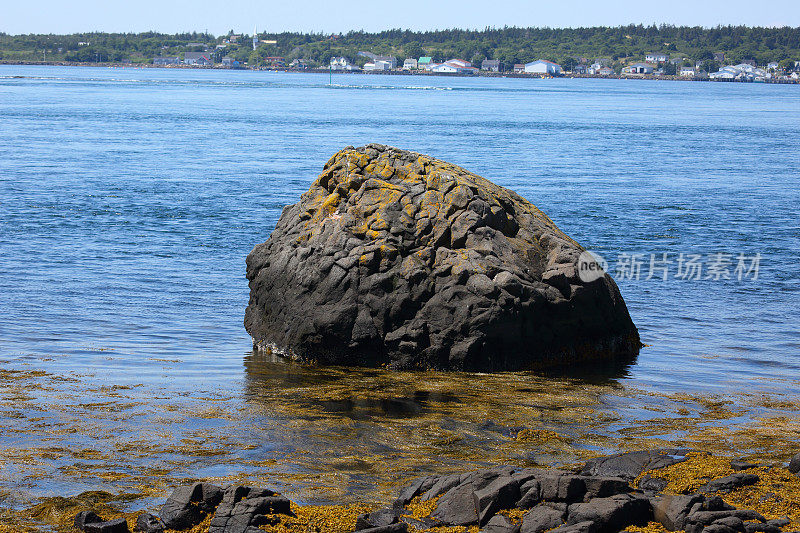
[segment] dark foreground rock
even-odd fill
[[[268,523],[266,515],[275,514],[291,514],[290,501],[276,492],[266,489],[236,486],[226,488],[222,500],[211,521],[209,533],[247,533],[259,531],[257,526]]]
[[[641,341],[617,287],[608,274],[579,275],[579,259],[585,250],[524,198],[459,167],[421,155],[379,145],[346,148],[334,156],[298,203],[285,208],[268,241],[255,247],[246,260],[251,295],[244,323],[256,347],[304,360],[335,364],[386,365],[396,368],[424,368],[474,370],[520,369],[583,360],[631,359],[638,352]]]
[[[419,478],[405,487],[391,507],[370,515],[390,521],[405,520],[410,513],[415,514],[414,525],[419,530],[436,527],[480,527],[484,533],[611,533],[656,522],[668,530],[692,533],[744,533],[789,531],[790,520],[768,520],[755,510],[735,508],[715,493],[750,485],[758,481],[758,475],[742,472],[712,480],[695,494],[667,494],[632,487],[630,483],[651,470],[664,468],[689,459],[688,449],[658,449],[623,453],[592,460],[575,471],[500,467],[476,472]],[[419,517],[419,508],[432,508],[428,517]]]
[[[632,487],[630,482],[654,468],[663,468],[688,459],[684,449],[661,449],[624,453],[589,461],[581,468],[566,470],[502,466],[471,472],[421,477],[405,485],[392,505],[361,515],[347,514],[342,506],[333,506],[323,514],[332,533],[374,533],[439,532],[466,533],[479,528],[484,533],[614,533],[633,526],[645,526],[651,531],[655,522],[667,530],[691,533],[778,533],[790,531],[791,519],[768,519],[755,510],[737,508],[725,501],[719,492],[753,484],[755,474],[742,472],[712,479],[695,494],[667,494]],[[162,533],[170,523],[169,530],[186,530],[208,519],[208,533],[260,533],[264,525],[268,531],[323,531],[301,512],[293,514],[291,501],[269,489],[233,485],[223,488],[204,482],[177,488],[163,506],[159,517],[146,512],[136,516],[135,532]],[[128,529],[124,519],[105,521],[89,509],[75,516],[74,527],[88,533],[123,533]],[[782,470],[775,479],[785,479],[786,471]]]
[[[107,521],[87,523],[82,530],[86,533],[128,533],[129,531],[126,520],[123,518],[116,519]]]
[[[594,459],[587,462],[581,470],[582,474],[592,476],[616,476],[630,481],[636,478],[645,471],[663,468],[686,460],[687,456],[692,450],[676,448],[665,448],[663,449],[647,450],[627,452]]]
[[[189,528],[201,522],[207,514],[213,511],[222,500],[223,492],[220,487],[207,483],[196,483],[192,485],[177,488],[162,507],[159,517],[165,528],[172,529],[184,529]]]

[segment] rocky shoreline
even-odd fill
[[[562,533],[589,533],[683,531],[690,533],[779,533],[800,530],[800,452],[785,466],[764,467],[748,461],[723,458],[692,450],[672,448],[628,452],[596,458],[570,469],[497,467],[470,472],[418,478],[405,485],[391,505],[364,513],[363,507],[330,506],[312,507],[298,506],[283,495],[268,489],[233,485],[224,487],[201,482],[176,488],[157,514],[140,512],[105,520],[91,509],[83,509],[73,519],[74,530],[90,533],[160,533],[178,531],[218,533],[300,532],[339,533],[541,533],[547,531]]]
[[[211,67],[204,67],[193,65],[173,65],[167,66],[144,63],[111,63],[55,61],[34,61],[0,60],[0,65],[49,66],[119,68],[176,69],[199,70],[236,70],[280,72],[296,74],[329,74],[329,70],[325,68],[296,69],[284,68],[240,68],[234,69],[219,66]],[[443,73],[416,71],[358,71],[354,72],[342,71],[334,71],[338,75],[342,74],[349,75],[437,77],[489,78],[552,79],[552,75],[506,72],[494,72],[482,71],[477,74],[449,73]],[[751,83],[737,80],[715,80],[673,75],[654,76],[650,75],[596,75],[571,73],[557,77],[564,79],[612,79],[664,81],[699,82],[722,82]],[[771,84],[798,84],[800,81],[792,80],[766,81]]]

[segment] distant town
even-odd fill
[[[176,68],[209,68],[350,73],[473,76],[642,78],[780,83],[800,83],[800,28],[758,28],[735,26],[713,28],[635,25],[612,28],[516,28],[414,32],[396,29],[378,33],[350,32],[346,34],[260,33],[255,29],[251,35],[232,32],[217,38],[205,32],[169,35],[150,32],[138,34],[10,35],[0,33],[0,63],[141,66]]]
[[[417,58],[406,58],[400,63],[397,57],[380,55],[367,51],[359,51],[356,56],[368,59],[359,66],[349,58],[342,56],[332,57],[326,69],[337,72],[393,73],[426,73],[452,75],[478,75],[482,73],[505,73],[543,77],[571,76],[606,77],[675,77],[698,80],[797,83],[800,78],[800,60],[782,64],[776,61],[758,66],[754,60],[746,60],[736,65],[725,65],[725,52],[714,52],[712,60],[694,61],[687,57],[673,57],[665,53],[648,53],[639,61],[632,62],[623,66],[611,58],[599,58],[592,60],[580,58],[567,68],[555,62],[544,59],[507,65],[496,59],[483,59],[478,67],[463,59],[453,58],[438,62],[431,56],[421,56]],[[233,68],[248,68],[247,63],[230,56],[223,56],[217,64],[210,50],[202,52],[190,52],[170,57],[153,57],[153,66],[183,66]],[[298,58],[288,61],[282,56],[268,56],[256,68],[263,70],[319,70],[324,68]],[[254,37],[252,45],[255,51],[260,43]],[[229,42],[223,42],[218,48],[224,48]],[[719,67],[715,71],[709,72],[713,67]],[[241,36],[231,36],[235,39]]]

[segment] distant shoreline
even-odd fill
[[[331,73],[350,75],[354,74],[373,75],[379,76],[385,75],[425,76],[471,78],[481,77],[490,78],[550,79],[563,78],[586,79],[623,79],[665,81],[739,83],[758,83],[792,85],[800,84],[800,80],[774,80],[768,79],[762,82],[755,82],[743,80],[715,80],[707,78],[697,78],[675,75],[663,75],[659,76],[638,74],[617,75],[564,74],[556,76],[533,73],[523,73],[480,71],[474,74],[450,73],[439,73],[424,71],[351,71],[335,70]],[[298,69],[280,68],[265,69],[251,68],[202,67],[191,65],[174,65],[168,66],[147,64],[117,63],[92,63],[57,61],[22,61],[0,60],[0,66],[52,66],[75,67],[132,68],[172,70],[253,71],[265,71],[308,74],[326,74],[330,73],[329,69],[321,68]]]

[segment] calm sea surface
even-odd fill
[[[517,427],[498,413],[519,408],[518,427],[545,427],[570,435],[567,422],[523,413],[543,403],[535,391],[561,387],[567,399],[589,394],[588,402],[614,420],[595,430],[610,435],[654,415],[636,415],[648,399],[658,395],[736,395],[798,396],[800,372],[800,87],[782,85],[562,79],[549,80],[347,75],[324,75],[231,71],[0,66],[0,366],[9,373],[3,382],[0,483],[35,495],[82,490],[103,483],[120,490],[131,478],[146,486],[154,461],[163,466],[162,478],[246,476],[243,460],[268,480],[310,473],[329,491],[364,493],[377,480],[428,466],[478,462]],[[567,234],[607,259],[645,344],[636,363],[584,382],[517,374],[506,377],[395,377],[368,371],[356,386],[350,373],[256,360],[241,321],[248,296],[244,258],[254,245],[267,239],[284,205],[296,201],[336,150],[373,142],[390,144],[453,162],[522,194],[549,215]],[[477,403],[470,395],[488,381],[498,391],[479,414],[447,406]],[[679,253],[702,265],[701,279],[678,279]],[[387,458],[426,456],[404,470],[381,470]],[[95,459],[98,475],[90,480],[72,468],[80,458],[84,474]],[[758,253],[758,273],[736,271],[742,253],[748,270]],[[672,262],[650,274],[651,253]],[[46,449],[63,449],[55,458],[25,455]],[[641,264],[638,277],[627,268],[632,253]],[[437,431],[459,436],[437,445]],[[719,280],[710,265],[722,253]],[[116,477],[98,473],[114,461]],[[142,441],[139,456],[123,444]],[[310,491],[308,500],[325,500],[327,493]],[[540,451],[515,449],[507,459]],[[190,415],[184,410],[212,408],[218,411]],[[101,455],[75,458],[76,448]],[[293,401],[303,412],[285,411]],[[458,453],[445,447],[460,440]],[[329,466],[340,460],[336,476]]]

